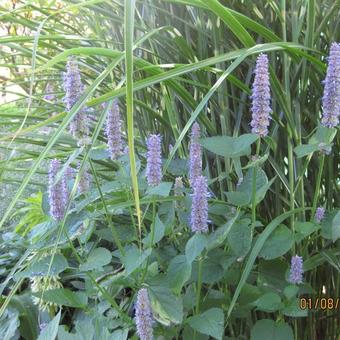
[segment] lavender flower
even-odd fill
[[[57,174],[60,167],[60,161],[56,159],[53,159],[50,164],[49,177],[49,196],[50,214],[55,220],[60,221],[63,217],[65,212],[65,208],[67,203],[68,195],[66,185],[65,177],[61,178],[57,183],[56,180]]]
[[[162,163],[161,158],[161,139],[160,135],[151,134],[147,141],[147,162],[146,173],[148,184],[151,186],[156,186],[161,183],[162,175],[162,171],[161,167]]]
[[[153,340],[153,318],[152,311],[150,305],[147,289],[146,288],[142,288],[137,292],[136,313],[135,318],[137,333],[141,340]]]
[[[319,223],[320,223],[323,218],[324,218],[325,210],[323,207],[319,207],[316,209],[315,218],[316,222]]]
[[[251,109],[252,113],[252,119],[250,124],[252,128],[252,133],[259,134],[262,138],[268,134],[268,126],[269,126],[271,117],[270,116],[271,111],[270,102],[270,86],[269,79],[268,62],[268,58],[266,54],[260,54],[257,59],[255,71],[255,78],[253,83],[251,99],[252,99],[252,105]]]
[[[203,176],[198,176],[195,181],[193,188],[194,192],[193,193],[191,215],[191,228],[193,232],[200,233],[204,233],[208,232],[208,198],[209,196],[207,182],[206,178]]]
[[[331,128],[335,127],[339,124],[340,104],[340,43],[332,43],[328,60],[328,66],[324,83],[324,92],[322,102],[323,115],[321,120],[321,124],[326,127]]]
[[[121,123],[119,108],[117,101],[114,101],[112,107],[109,109],[106,124],[106,134],[108,141],[108,145],[111,157],[112,160],[116,159],[121,153],[122,147]]]
[[[78,188],[78,193],[81,194],[85,193],[89,190],[90,186],[90,175],[86,166],[79,181]],[[80,165],[80,164],[79,164],[78,169],[79,171]]]
[[[202,157],[201,146],[199,143],[200,133],[200,129],[199,125],[196,121],[193,125],[191,133],[190,146],[189,155],[190,159],[189,172],[189,179],[191,186],[194,186],[194,183],[197,177],[201,175],[202,169]]]
[[[303,279],[303,260],[301,256],[296,255],[291,258],[291,265],[289,278],[289,282],[294,283],[302,283]]]
[[[74,105],[80,98],[83,93],[84,89],[81,79],[80,71],[79,71],[77,63],[74,59],[70,58],[67,62],[67,70],[64,76],[64,85],[65,95],[64,100],[66,107],[67,111],[70,111]],[[70,132],[74,138],[78,140],[78,145],[81,145],[87,142],[89,133],[88,120],[86,114],[85,116],[86,109],[84,108],[77,112],[70,124]]]

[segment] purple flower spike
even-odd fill
[[[266,54],[260,54],[257,59],[255,71],[255,78],[253,83],[251,99],[252,99],[252,105],[251,109],[252,113],[252,119],[250,124],[252,128],[252,133],[260,135],[262,137],[267,136],[271,117],[270,116],[271,111],[270,102],[270,87],[268,65],[268,58]]]
[[[201,146],[199,143],[200,133],[200,129],[199,125],[196,121],[192,127],[190,143],[189,158],[190,156],[189,175],[189,180],[192,187],[194,186],[194,183],[197,177],[201,175],[202,171],[202,155]]]
[[[147,164],[146,171],[147,181],[149,186],[156,186],[161,183],[162,175],[162,171],[161,167],[162,163],[161,158],[161,139],[160,135],[151,134],[147,141]]]
[[[142,288],[137,292],[136,312],[135,319],[138,337],[142,340],[153,340],[153,317],[147,290],[146,288]]]
[[[67,62],[67,69],[64,75],[64,85],[65,95],[64,100],[67,111],[70,111],[74,105],[80,98],[83,93],[84,89],[81,79],[80,71],[79,71],[77,62],[71,58]],[[74,138],[78,140],[78,145],[83,145],[81,144],[87,143],[89,134],[88,119],[86,115],[86,109],[84,108],[77,112],[70,124],[70,132]]]
[[[194,192],[193,193],[191,215],[191,231],[198,233],[204,233],[208,232],[208,197],[209,197],[207,181],[204,176],[198,176],[195,181],[193,188]]]
[[[112,161],[115,159],[121,154],[122,148],[121,121],[118,103],[117,101],[114,101],[112,107],[109,109],[106,124],[106,134],[108,141],[108,146]]]
[[[316,222],[319,223],[320,223],[323,218],[324,218],[325,210],[323,207],[319,207],[316,209],[315,218]]]
[[[294,283],[302,283],[303,281],[303,260],[301,256],[296,255],[291,258],[291,265],[289,278],[289,282]]]
[[[331,128],[335,127],[339,124],[340,104],[340,43],[332,43],[328,60],[328,66],[326,76],[324,83],[324,92],[322,102],[323,115],[321,120],[321,124],[326,127]]]
[[[56,159],[53,159],[50,164],[49,177],[49,196],[50,214],[56,221],[60,221],[64,216],[66,204],[67,204],[68,196],[65,177],[61,178],[58,182],[55,183],[58,171],[60,167],[60,161]]]

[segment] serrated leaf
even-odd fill
[[[224,315],[222,309],[218,308],[212,308],[200,314],[192,317],[188,319],[189,325],[195,330],[199,332],[220,340],[222,339],[224,330]]]
[[[247,254],[251,247],[252,239],[252,228],[250,224],[251,221],[248,219],[242,219],[234,224],[231,229],[227,237],[230,246],[234,255],[238,257],[243,257]]]
[[[340,210],[339,210],[334,217],[332,221],[332,241],[335,242],[339,237],[340,239]]]
[[[43,292],[33,293],[34,296],[41,298],[45,301],[52,302],[58,305],[60,305],[77,308],[84,308],[87,304],[87,297],[85,293],[81,292],[74,292],[68,289],[58,288],[59,289],[46,290]]]
[[[281,299],[279,295],[278,294],[269,292],[270,293],[266,293],[256,300],[255,304],[256,304],[258,310],[264,311],[267,312],[274,312],[278,310],[282,307]]]
[[[163,237],[165,233],[165,226],[161,220],[160,219],[158,215],[156,215],[155,222],[155,227],[154,236],[153,245],[160,241]],[[151,245],[151,237],[152,239],[151,230],[150,233],[143,239],[143,243],[147,245],[149,248]]]
[[[95,249],[89,254],[89,255],[86,262],[80,265],[79,268],[82,271],[88,271],[99,268],[110,263],[112,258],[111,252],[104,248],[100,247]]]
[[[191,275],[191,264],[189,263],[184,255],[178,255],[170,261],[169,268],[168,267],[167,277],[169,281],[170,287],[173,288],[176,293],[179,294],[183,286],[189,279]]]
[[[207,238],[205,235],[201,234],[194,234],[188,241],[185,248],[185,252],[187,261],[191,264],[196,258],[198,256],[199,256],[205,247],[207,243]]]
[[[256,322],[251,331],[251,340],[262,340],[266,339],[285,340],[294,340],[293,332],[291,328],[288,324],[284,323],[279,323],[269,319],[263,319]]]
[[[140,250],[135,246],[137,245],[134,245],[126,247],[125,255],[123,257],[121,254],[121,260],[123,264],[125,267],[126,272],[126,276],[130,275],[133,271],[140,267],[151,253],[152,249],[150,248],[144,251],[140,252]]]
[[[53,259],[52,263],[50,267],[50,264],[52,258],[51,256],[47,256],[38,261],[33,263],[25,270],[14,275],[16,281],[22,278],[30,278],[36,276],[40,277],[50,275],[58,275],[68,267],[68,263],[64,256],[60,255],[61,254],[56,254]],[[50,270],[49,272],[49,266]]]
[[[173,183],[171,182],[161,182],[160,184],[154,187],[149,187],[146,193],[148,196],[155,196],[168,197],[170,193],[171,187],[172,189]]]
[[[293,238],[291,230],[284,225],[279,225],[274,231],[268,238],[265,242],[259,254],[259,256],[264,258],[268,260],[276,258],[283,255],[290,250],[293,243]]]
[[[200,142],[203,147],[212,152],[220,156],[234,158],[246,155],[249,155],[251,151],[250,146],[253,143],[259,138],[258,135],[252,134],[245,134],[238,137],[222,136],[211,137],[203,139]]]
[[[162,286],[150,286],[149,290],[152,307],[155,319],[161,323],[168,326],[172,323],[177,324],[182,323],[183,317],[183,303],[181,298],[173,294],[169,288]]]

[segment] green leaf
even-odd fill
[[[155,229],[154,236],[153,245],[160,241],[164,236],[165,232],[165,226],[161,220],[160,219],[158,215],[156,215],[155,224]],[[143,239],[143,243],[147,245],[149,248],[151,245],[151,230],[150,233]]]
[[[262,311],[269,312],[274,312],[278,310],[282,307],[281,299],[279,295],[275,293],[267,293],[263,295],[258,299],[255,302],[257,309]]]
[[[305,222],[297,221],[295,225],[295,238],[296,242],[299,242],[319,229],[320,229],[320,225],[317,224],[312,222]]]
[[[284,323],[278,323],[272,320],[267,319],[263,319],[256,322],[251,331],[251,340],[262,340],[266,339],[285,340],[294,340],[293,332],[291,328],[288,324]]]
[[[211,137],[203,139],[202,138],[200,142],[203,147],[212,152],[218,155],[225,157],[234,158],[246,155],[249,155],[251,151],[250,146],[253,143],[258,139],[258,135],[252,134],[245,134],[238,137],[222,136]]]
[[[189,325],[195,330],[199,332],[210,336],[216,339],[222,339],[224,331],[224,315],[222,309],[218,308],[212,308],[200,314],[192,317],[188,319]]]
[[[286,307],[282,309],[282,313],[287,316],[294,317],[307,317],[308,315],[308,309],[304,309],[306,310],[300,308],[300,303],[298,298],[293,298]]]
[[[312,154],[314,152],[319,150],[318,144],[302,144],[304,145],[299,145],[293,149],[298,158],[304,157],[304,156]]]
[[[275,231],[270,235],[264,244],[262,249],[260,252],[259,256],[264,258],[268,260],[274,259],[285,254],[285,253],[289,251],[293,243],[293,238],[291,230],[284,225],[279,225]]]
[[[173,183],[171,182],[161,182],[160,184],[154,187],[152,187],[148,188],[147,192],[147,196],[155,196],[168,197],[170,193],[171,187],[172,189]]]
[[[35,293],[33,295],[40,298],[43,298],[44,301],[52,302],[58,305],[60,305],[77,308],[85,308],[87,304],[87,297],[85,293],[81,292],[74,292],[68,289],[58,288],[59,289],[47,290],[43,292]]]
[[[38,261],[33,263],[25,270],[21,272],[15,274],[15,280],[18,280],[22,278],[30,278],[36,276],[41,277],[49,275],[58,275],[68,267],[67,261],[64,256],[60,255],[61,254],[56,254],[53,259],[51,266],[50,271],[49,270],[50,263],[52,258],[51,256],[47,256]]]
[[[112,256],[109,250],[108,250],[104,248],[101,247],[94,249],[89,255],[86,262],[82,264],[80,264],[79,269],[82,271],[88,271],[99,268],[110,263],[111,262]]]
[[[290,300],[294,297],[295,297],[299,290],[299,287],[295,285],[287,285],[289,286],[285,287],[283,292],[285,296],[288,300]]]
[[[208,251],[217,247],[222,244],[225,240],[233,225],[237,220],[239,216],[240,212],[238,210],[236,214],[231,220],[230,219],[227,223],[220,227],[211,234],[208,236],[208,240],[207,245],[206,247]]]
[[[247,172],[241,184],[238,186],[237,191],[233,192],[227,192],[226,194],[229,202],[235,205],[240,206],[244,206],[250,204],[252,199],[252,190],[253,174],[254,168],[250,168]],[[258,168],[256,174],[256,200],[257,204],[263,200],[267,191],[270,187],[276,177],[272,178],[268,183],[268,179],[265,173],[262,169]]]
[[[199,256],[205,247],[207,243],[207,238],[205,235],[201,234],[194,234],[188,241],[186,245],[185,250],[186,258],[189,264],[190,264],[195,260],[197,256]]]
[[[182,255],[178,255],[171,260],[168,268],[167,277],[169,281],[170,287],[173,288],[176,293],[179,294],[184,284],[190,279],[191,273],[191,263],[188,263],[186,256]]]
[[[339,237],[340,239],[340,209],[336,214],[332,221],[332,239],[334,243]]]
[[[132,245],[127,247],[126,248],[125,256],[119,255],[121,256],[121,260],[125,267],[126,272],[126,276],[130,275],[134,270],[140,267],[151,253],[152,249],[150,248],[144,251],[140,252],[136,245]]]
[[[4,312],[0,317],[0,331],[1,339],[6,340],[16,339],[15,336],[16,331],[20,324],[18,312],[15,309],[9,308],[4,311]]]
[[[275,218],[265,229],[257,239],[253,247],[249,256],[246,264],[242,272],[241,278],[238,284],[229,307],[227,317],[229,318],[233,309],[238,298],[242,288],[246,281],[252,269],[256,259],[264,244],[267,239],[277,227],[281,223],[292,214],[302,211],[304,209],[296,209],[285,213]]]
[[[48,324],[41,332],[39,335],[38,340],[54,340],[56,337],[58,333],[58,328],[60,320],[61,314],[61,308],[58,313]]]
[[[252,239],[252,228],[250,224],[251,221],[248,219],[242,219],[233,225],[227,237],[228,241],[233,253],[238,257],[243,257],[247,254],[251,247]]]
[[[154,315],[155,319],[161,323],[168,326],[172,323],[177,324],[182,323],[183,317],[183,303],[181,298],[173,294],[169,288],[161,286],[150,286],[149,290],[152,308]]]
[[[329,128],[319,125],[314,135],[310,138],[309,143],[309,144],[313,144],[313,143],[317,144],[322,143],[328,144],[332,142],[336,135],[337,131],[337,129],[335,128]]]

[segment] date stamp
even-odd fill
[[[318,309],[325,310],[335,310],[340,309],[340,298],[338,297],[315,297],[313,298],[300,298],[299,301],[299,305],[300,309],[305,310],[320,310]]]

